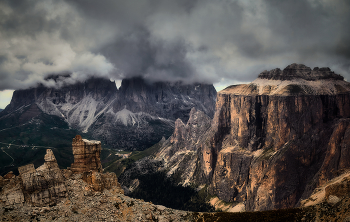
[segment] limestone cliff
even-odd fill
[[[183,182],[190,181],[199,185],[208,184],[210,192],[226,202],[238,202],[243,205],[247,211],[254,211],[287,208],[298,206],[301,200],[309,197],[313,190],[339,174],[342,170],[350,168],[349,160],[350,154],[350,83],[344,81],[342,77],[334,73],[328,68],[316,68],[312,70],[304,65],[292,64],[281,70],[263,71],[253,83],[228,87],[217,94],[216,111],[210,128],[199,136],[185,139],[184,135],[191,137],[184,129],[184,125],[177,121],[177,126],[171,140],[179,145],[172,145],[172,149],[163,147],[158,155],[166,160],[178,158],[180,150],[191,150],[199,160],[193,168],[191,162],[186,165],[174,164],[169,168],[169,172],[179,171],[186,172],[192,172],[191,177],[183,176]]]
[[[249,84],[229,87],[218,93],[215,113],[209,145],[203,144],[200,157],[204,181],[210,182],[213,193],[223,200],[244,202],[247,210],[262,210],[286,208],[296,206],[302,198],[306,198],[310,193],[312,189],[337,175],[338,170],[349,168],[349,164],[344,160],[349,157],[350,141],[348,136],[350,127],[350,84],[326,68],[312,70],[304,65],[292,64],[282,71],[274,70],[260,74],[258,79]]]

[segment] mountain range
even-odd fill
[[[120,180],[128,192],[137,189],[138,181],[128,179],[136,172],[149,171],[150,162],[157,163],[155,169],[165,170],[168,176],[176,178],[179,184],[196,187],[209,192],[214,202],[231,203],[231,207],[225,209],[232,211],[258,211],[289,208],[301,206],[302,201],[307,200],[314,191],[350,168],[349,160],[350,154],[350,83],[345,81],[342,76],[334,73],[328,68],[310,68],[301,64],[291,64],[282,70],[278,69],[263,72],[251,83],[231,86],[217,93],[215,114],[213,120],[200,110],[192,109],[187,124],[180,119],[176,120],[174,133],[166,141],[162,141],[159,149],[149,161],[142,160],[130,167],[121,175]],[[142,162],[147,163],[147,167],[142,167]]]
[[[92,78],[83,82],[56,88],[51,88],[43,86],[24,90],[16,90],[10,103],[0,115],[0,120],[2,139],[6,137],[7,141],[20,140],[20,135],[9,135],[14,127],[24,128],[29,125],[37,126],[44,122],[51,130],[60,129],[73,130],[87,135],[91,138],[100,140],[108,147],[123,150],[142,150],[151,146],[157,142],[164,136],[170,136],[174,128],[174,121],[179,118],[186,122],[190,111],[193,106],[212,117],[214,113],[216,91],[213,85],[203,84],[187,84],[162,82],[150,83],[141,78],[123,79],[119,90],[113,81],[100,78]],[[44,138],[39,138],[32,144],[42,145]],[[60,133],[52,131],[51,134],[59,137]],[[56,123],[48,120],[48,118],[55,119]],[[22,139],[21,144],[29,144]],[[50,146],[49,142],[44,144]]]
[[[124,81],[118,90],[113,82],[97,79],[78,84],[73,89],[68,86],[58,89],[40,87],[26,91],[16,91],[10,105],[1,113],[0,118],[2,124],[16,123],[15,127],[23,129],[29,125],[36,125],[38,130],[48,122],[66,131],[75,130],[96,138],[105,134],[103,138],[105,144],[113,144],[116,139],[108,137],[108,132],[116,132],[120,126],[142,128],[144,123],[148,126],[170,126],[168,122],[176,120],[169,129],[170,137],[165,137],[154,146],[128,158],[111,163],[104,170],[115,171],[113,164],[119,164],[120,173],[119,181],[126,193],[136,198],[154,202],[159,200],[159,192],[149,192],[149,189],[161,191],[157,185],[168,185],[164,189],[173,188],[172,194],[178,190],[178,185],[195,189],[201,194],[197,199],[203,201],[203,197],[217,209],[231,212],[276,210],[317,205],[316,209],[320,209],[324,212],[330,209],[343,217],[342,209],[333,207],[348,205],[349,199],[345,194],[349,191],[350,151],[350,83],[327,68],[310,68],[301,64],[291,64],[282,70],[278,69],[263,72],[252,83],[230,86],[216,94],[211,85],[187,85],[164,83],[156,83],[150,84],[139,78]],[[136,137],[127,134],[134,131],[123,131],[127,139]],[[210,106],[216,96],[215,109]],[[6,127],[3,132],[13,132]],[[162,202],[165,206],[171,199]],[[152,193],[156,193],[158,198],[152,197]],[[107,92],[114,90],[114,96]],[[138,117],[149,116],[146,120]],[[157,118],[157,125],[153,122]],[[166,175],[168,179],[161,176]]]

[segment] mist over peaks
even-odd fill
[[[2,0],[0,4],[0,79],[0,90],[27,88],[41,83],[51,86],[56,82],[44,80],[52,74],[73,73],[66,81],[72,83],[83,81],[92,76],[97,76],[117,80],[139,76],[151,81],[175,81],[211,83],[221,85],[251,81],[263,70],[279,67],[283,68],[292,63],[302,63],[312,67],[329,67],[349,80],[350,62],[350,32],[347,27],[350,20],[350,4],[346,1],[316,1],[312,0],[300,1],[246,1],[240,0],[222,1],[146,0],[141,2],[136,0],[122,1],[78,1],[56,1],[34,2],[27,0],[14,1]]]

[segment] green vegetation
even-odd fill
[[[0,122],[1,129],[0,138],[1,155],[0,160],[0,174],[3,175],[12,170],[16,175],[18,172],[16,168],[33,162],[36,168],[44,163],[44,157],[47,148],[52,149],[56,157],[58,163],[60,167],[65,168],[69,166],[73,161],[73,157],[71,145],[72,140],[78,132],[69,128],[67,123],[59,117],[47,115],[42,113],[39,118],[34,118],[24,124],[19,124],[19,116],[14,116],[13,118],[2,120]]]
[[[12,171],[16,174],[18,174],[18,167],[31,163],[33,163],[35,167],[38,167],[44,163],[44,156],[46,153],[46,147],[32,147],[12,146],[8,148],[2,144],[0,144],[2,148],[0,151],[1,152],[0,157],[0,175],[4,175],[10,171]],[[65,168],[71,166],[69,165],[73,162],[72,147],[63,147],[59,148],[51,148],[53,151],[58,163],[61,168]]]

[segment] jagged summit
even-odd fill
[[[155,144],[163,137],[169,137],[174,129],[174,122],[178,117],[184,122],[188,121],[190,110],[194,107],[213,118],[215,108],[216,90],[212,84],[196,84],[161,82],[151,83],[142,78],[123,79],[119,90],[111,80],[100,78],[92,78],[82,82],[71,85],[65,85],[59,88],[51,88],[43,86],[24,90],[17,90],[13,93],[13,97],[11,102],[4,111],[0,113],[0,129],[8,129],[17,125],[26,123],[34,118],[42,120],[43,116],[58,117],[63,125],[68,125],[72,130],[76,130],[80,133],[90,133],[92,139],[101,140],[102,144],[108,144],[109,147],[128,150],[145,149]],[[19,119],[15,124],[11,119]],[[4,130],[0,135],[4,135]]]
[[[240,95],[278,95],[282,96],[299,95],[336,95],[350,92],[350,83],[345,81],[343,76],[336,74],[328,68],[320,68],[316,67],[313,69],[302,64],[293,63],[282,70],[278,68],[268,71],[266,70],[259,74],[258,78],[249,84],[236,85],[228,87],[219,93],[226,93]]]
[[[287,66],[285,69],[281,70],[278,68],[268,71],[266,70],[259,74],[258,78],[262,79],[277,80],[287,80],[302,79],[310,81],[313,81],[325,79],[340,80],[344,80],[344,77],[338,74],[336,74],[327,67],[320,68],[316,67],[312,70],[311,68],[306,66],[303,64],[298,64],[294,63],[292,64]]]

